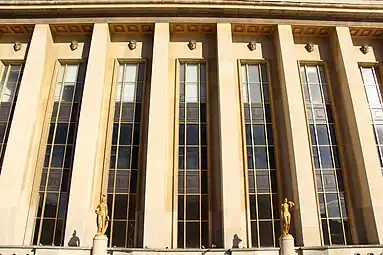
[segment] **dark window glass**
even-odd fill
[[[122,247],[127,247],[131,248],[135,246],[137,200],[138,173],[140,164],[140,144],[142,108],[142,100],[144,85],[145,65],[140,63],[119,64],[119,71],[118,80],[115,89],[115,101],[111,103],[114,108],[114,112],[113,127],[111,150],[109,157],[110,161],[110,165],[108,187],[108,197],[110,201],[114,196],[114,201],[108,202],[110,212],[113,212],[111,219],[111,223],[109,235],[109,246]],[[117,167],[117,171],[113,170]]]
[[[302,65],[300,69],[303,77],[309,77],[306,81],[309,85],[303,84],[304,90],[307,117],[309,122],[309,128],[312,147],[312,155],[316,172],[315,170],[316,187],[322,227],[323,241],[325,245],[346,244],[342,238],[345,235],[342,217],[347,218],[346,207],[344,200],[344,191],[341,172],[341,163],[339,159],[335,129],[335,121],[332,114],[331,105],[331,101],[328,95],[325,75],[323,67],[315,65]]]

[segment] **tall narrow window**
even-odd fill
[[[42,245],[53,245],[58,246],[63,245],[64,234],[70,186],[73,159],[77,130],[78,119],[83,87],[84,71],[85,66],[82,64],[61,64],[60,67],[55,90],[53,108],[50,118],[49,133],[47,143],[45,149],[45,154],[39,191],[39,198],[38,211],[35,220],[35,227],[33,244]]]
[[[379,156],[381,170],[383,175],[383,105],[380,82],[380,78],[379,73],[377,67],[372,66],[368,67],[364,66],[361,66],[360,69],[362,75],[366,96],[368,103],[372,126],[374,131],[375,139]]]
[[[139,158],[140,126],[141,121],[142,103],[145,67],[144,63],[136,63],[132,64],[120,64],[119,73],[116,90],[111,148],[108,187],[108,201],[111,220],[109,235],[109,245],[113,247],[135,247],[136,215],[137,193]]]
[[[242,98],[243,104],[246,141],[247,169],[250,218],[252,245],[254,247],[274,247],[278,245],[279,232],[279,210],[277,185],[272,128],[272,124],[269,95],[269,84],[267,76],[267,69],[266,64],[241,64],[241,70]]]
[[[179,123],[178,170],[178,248],[195,248],[208,247],[209,243],[208,210],[209,199],[208,198],[208,184],[207,129],[207,106],[205,64],[194,64],[180,63]]]
[[[4,158],[5,152],[9,132],[12,121],[13,114],[16,103],[18,93],[18,89],[22,76],[22,64],[4,64],[0,87],[1,90],[0,95],[0,174]]]
[[[331,109],[331,99],[328,95],[328,88],[324,68],[320,65],[301,65],[300,69],[306,107],[306,114],[308,119],[312,150],[312,155],[315,171],[317,195],[319,201],[319,205],[324,245],[350,244],[351,242],[349,222],[346,205],[342,173],[342,167],[339,159],[338,146],[335,131],[335,124]]]

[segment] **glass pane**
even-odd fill
[[[376,84],[375,79],[373,73],[373,68],[369,67],[367,69],[367,67],[365,68],[361,68],[362,72],[363,83],[366,85],[374,85]]]
[[[136,89],[136,83],[125,83],[123,87],[123,101],[126,102],[134,102]]]
[[[264,145],[266,144],[265,133],[265,126],[263,125],[253,125],[253,137],[254,145]]]
[[[199,194],[200,192],[200,177],[197,171],[186,171],[186,193],[191,194]]]
[[[259,219],[271,219],[271,204],[270,195],[259,195],[257,196],[258,200],[258,215]]]
[[[328,145],[329,143],[329,139],[328,134],[327,125],[316,125],[316,129],[318,138],[318,141],[319,145]]]
[[[257,65],[248,65],[249,78],[249,82],[252,83],[256,82],[259,83],[260,81],[259,66]]]
[[[268,171],[256,171],[256,176],[257,192],[260,193],[266,193],[270,192],[269,174]]]
[[[64,81],[67,82],[76,82],[77,75],[78,65],[67,65],[67,68],[65,77]]]
[[[251,102],[260,102],[262,101],[261,92],[261,86],[258,84],[250,84],[250,94]]]
[[[266,148],[259,147],[255,147],[254,149],[255,157],[255,167],[259,169],[266,169],[268,167],[267,160],[266,152]]]
[[[200,248],[200,224],[197,222],[187,222],[186,225],[186,247],[189,248]]]
[[[136,82],[137,72],[137,64],[126,64],[125,67],[125,78],[124,82],[127,83],[134,83]]]
[[[186,150],[186,168],[189,169],[198,169],[199,167],[199,155],[198,148],[192,148],[188,147]]]
[[[320,147],[319,148],[320,152],[320,156],[321,160],[322,168],[333,168],[333,166],[331,154],[330,147],[326,146],[322,146]]]
[[[311,85],[310,88],[311,96],[313,105],[314,104],[321,104],[323,102],[322,99],[320,87],[319,85]]]
[[[189,102],[198,102],[198,84],[196,83],[187,83],[186,86],[186,101]]]
[[[308,78],[308,82],[310,83],[314,83],[318,84],[319,83],[319,79],[317,70],[316,66],[307,66],[306,69]]]
[[[375,86],[366,86],[365,89],[366,89],[367,97],[369,104],[380,104],[380,99],[378,91]]]
[[[200,197],[198,196],[186,196],[186,219],[189,220],[199,220],[200,216]]]
[[[199,143],[199,129],[198,125],[191,124],[187,124],[189,125],[186,125],[186,141],[187,145],[198,145]]]
[[[274,245],[273,238],[273,231],[272,222],[270,221],[260,221],[259,224],[259,233],[261,233],[260,236],[260,246],[263,247],[271,247]]]
[[[189,82],[196,83],[198,82],[198,65],[196,64],[188,64],[187,67],[187,80],[188,84]]]
[[[328,217],[333,218],[339,218],[340,216],[339,206],[337,194],[326,194],[326,203],[328,211]]]

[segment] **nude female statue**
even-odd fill
[[[291,216],[289,209],[296,205],[295,204],[295,203],[291,201],[288,201],[286,197],[284,200],[284,201],[281,206],[281,214],[282,232],[282,236],[291,236],[289,233],[290,228]]]
[[[108,209],[106,201],[106,196],[104,195],[102,195],[101,200],[95,211],[95,212],[97,216],[97,232],[96,236],[103,235],[105,235],[106,230],[107,230],[109,218],[108,213]]]

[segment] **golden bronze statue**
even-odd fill
[[[107,203],[106,202],[106,195],[102,195],[100,202],[95,211],[95,212],[97,216],[97,232],[96,236],[105,235],[105,233],[107,229],[109,220]]]
[[[286,197],[281,205],[281,216],[282,236],[291,236],[291,234],[289,234],[291,218],[291,215],[289,209],[295,206],[295,203],[291,201],[288,201]]]

